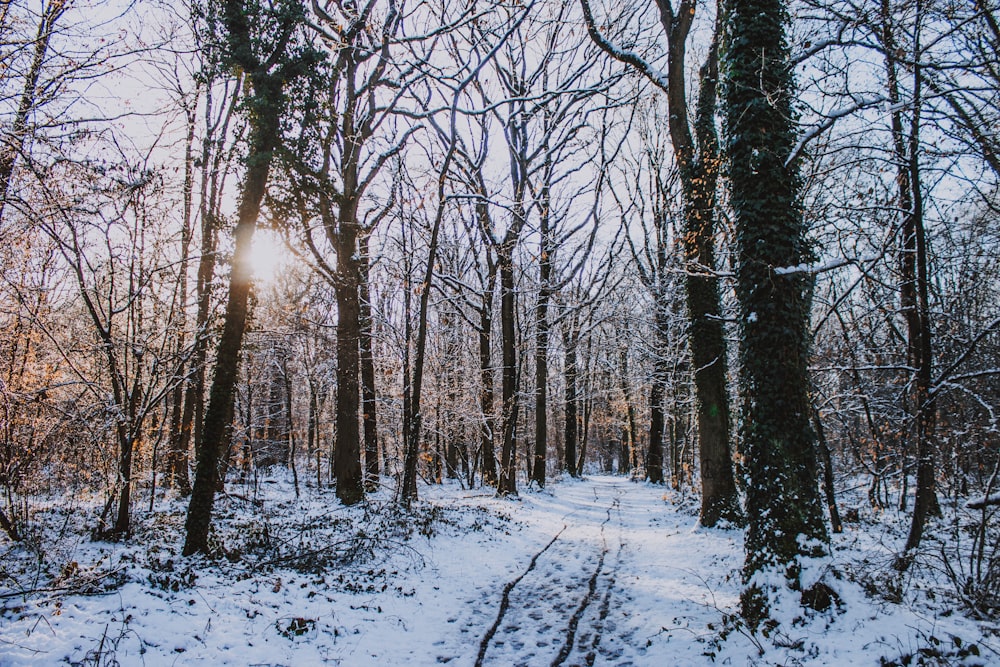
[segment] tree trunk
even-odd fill
[[[297,499],[300,494],[299,483],[296,459],[297,455],[297,440],[295,434],[293,407],[293,385],[290,371],[289,371],[286,357],[282,365],[282,375],[284,382],[284,420],[286,425],[287,457],[287,463],[292,471],[294,491]]]
[[[665,422],[663,404],[663,388],[665,381],[665,361],[658,357],[654,362],[654,372],[650,389],[650,417],[649,440],[646,459],[645,474],[647,481],[656,484],[662,484],[664,480],[663,469],[663,443]]]
[[[308,408],[307,431],[307,455],[310,461],[315,457],[316,471],[316,479],[317,489],[321,484],[321,477],[319,449],[319,394],[315,379],[310,375],[308,378]]]
[[[115,537],[126,537],[130,535],[130,510],[133,454],[134,454],[134,442],[125,424],[119,424],[117,428],[119,445],[118,480],[121,487],[118,498],[119,502],[112,533]]]
[[[208,537],[218,478],[217,464],[222,453],[228,449],[233,412],[238,365],[248,313],[248,299],[252,281],[252,267],[249,260],[252,241],[267,183],[271,163],[281,135],[280,121],[285,107],[283,76],[270,73],[249,60],[252,40],[248,18],[241,3],[236,0],[229,0],[223,9],[228,36],[228,47],[249,75],[252,85],[252,102],[255,113],[251,116],[249,149],[238,209],[232,267],[222,334],[217,349],[215,369],[204,426],[204,442],[198,455],[196,474],[186,521],[186,538],[183,555],[209,552]]]
[[[579,471],[577,464],[578,423],[577,406],[577,343],[574,330],[570,327],[564,337],[565,345],[564,378],[565,388],[565,399],[564,403],[565,421],[564,468],[571,477],[579,477]]]
[[[536,306],[535,393],[535,445],[531,479],[541,487],[545,486],[547,450],[548,446],[547,435],[547,390],[549,333],[548,310],[551,289],[550,284],[552,268],[552,250],[550,246],[547,216],[543,212],[541,229],[542,239],[540,251],[539,270],[540,289]]]
[[[818,494],[815,435],[811,430],[808,367],[810,337],[809,322],[813,276],[802,271],[778,272],[780,268],[808,265],[813,259],[799,202],[800,180],[797,160],[789,160],[796,142],[792,101],[795,95],[786,33],[787,7],[783,0],[727,0],[724,15],[740,19],[727,21],[725,104],[731,198],[735,221],[741,381],[743,408],[741,445],[747,473],[747,529],[742,613],[750,628],[756,628],[769,614],[771,592],[754,583],[754,574],[769,568],[782,573],[791,589],[799,589],[799,558],[824,554],[827,536]]]
[[[630,475],[635,476],[637,472],[638,450],[639,446],[637,438],[638,432],[635,408],[633,404],[629,384],[628,352],[624,346],[619,349],[620,359],[619,382],[623,397],[625,408],[625,422],[623,430],[623,440],[627,455],[625,460],[630,470]]]
[[[902,113],[899,107],[900,99],[897,61],[899,49],[896,44],[889,0],[881,0],[883,39],[890,101],[892,105],[891,125],[897,170],[898,209],[903,212],[900,243],[900,309],[906,323],[908,364],[914,369],[909,398],[917,461],[916,496],[910,529],[904,551],[908,553],[919,546],[928,517],[940,513],[935,488],[935,448],[934,438],[936,407],[931,391],[932,349],[928,296],[927,253],[919,159],[919,143],[922,75],[918,58],[913,67],[913,100],[908,137],[904,134]],[[922,1],[916,7],[913,53],[920,55],[919,33],[923,14]],[[906,556],[897,562],[897,566],[904,567],[910,562]]]
[[[835,497],[833,463],[830,449],[826,439],[819,411],[814,407],[813,412],[813,420],[817,436],[817,443],[824,470],[823,475],[823,491],[829,514],[832,533],[842,533],[843,529]]]
[[[356,219],[357,202],[342,202],[339,213],[336,249],[337,259],[337,281],[335,290],[338,313],[337,336],[337,385],[336,422],[337,434],[334,461],[334,473],[337,479],[336,495],[346,506],[356,503],[364,497],[359,425],[360,393],[359,371],[360,351],[360,306],[359,289],[360,277],[357,240],[360,229]],[[345,191],[351,190],[345,185]]]
[[[380,472],[376,406],[377,398],[375,384],[375,374],[373,348],[373,323],[369,283],[370,259],[368,244],[369,238],[367,234],[360,238],[360,282],[359,286],[360,312],[360,362],[362,405],[362,418],[364,437],[365,465],[365,489],[370,492],[377,490]]]
[[[717,35],[713,35],[707,59],[701,70],[697,110],[694,127],[697,146],[693,140],[688,120],[685,78],[686,43],[695,11],[694,2],[682,0],[675,15],[669,0],[658,0],[665,29],[669,34],[668,83],[669,129],[679,170],[683,196],[684,230],[682,241],[686,265],[685,286],[690,323],[688,340],[692,355],[696,400],[698,408],[698,429],[702,492],[700,523],[712,527],[722,519],[739,522],[741,517],[729,446],[729,405],[726,378],[727,369],[725,336],[722,322],[718,279],[711,274],[715,269],[715,196],[719,161],[715,117],[717,93]]]
[[[412,297],[411,270],[411,260],[406,251],[405,239],[407,231],[403,230],[403,252],[405,256],[403,308],[404,323],[402,409],[402,423],[401,432],[404,452],[403,457],[403,477],[400,492],[403,504],[407,505],[417,498],[417,485],[419,454],[419,437],[415,437],[411,431],[415,420],[413,413],[412,392],[412,377],[411,347],[413,338],[411,304]]]
[[[517,495],[516,478],[516,441],[515,437],[518,414],[517,386],[518,382],[515,330],[515,285],[513,267],[513,243],[504,242],[501,246],[498,256],[501,294],[501,340],[502,362],[501,377],[502,399],[502,440],[501,463],[499,474],[498,491],[499,495]]]
[[[209,552],[208,535],[217,483],[217,465],[222,452],[228,448],[238,364],[248,313],[247,305],[252,279],[252,268],[249,262],[252,240],[266,186],[272,153],[276,145],[279,131],[279,116],[277,112],[272,115],[257,117],[250,155],[257,159],[249,160],[242,190],[235,233],[236,242],[222,334],[217,349],[215,369],[204,426],[204,442],[198,455],[195,479],[186,521],[187,536],[183,549],[183,555]],[[263,82],[255,83],[255,95],[262,95]]]
[[[453,325],[446,333],[448,340],[446,351],[444,379],[445,384],[444,399],[446,403],[443,420],[439,427],[444,439],[445,475],[450,479],[460,479],[459,420],[456,413],[459,399],[457,390],[458,376],[457,368],[461,360],[461,354],[458,339],[459,334],[458,327]],[[457,314],[448,317],[448,324],[453,324],[457,319]]]
[[[190,261],[190,247],[192,234],[194,169],[193,147],[195,136],[196,123],[195,108],[197,95],[193,101],[186,101],[187,132],[185,142],[185,152],[183,198],[184,213],[181,234],[181,260],[179,265],[174,324],[179,332],[177,338],[177,356],[185,354],[186,338],[188,285],[188,269]],[[168,485],[178,491],[182,497],[189,495],[191,488],[188,468],[190,439],[185,436],[184,425],[184,406],[185,386],[190,379],[179,377],[170,395],[170,425],[166,463]],[[182,364],[178,370],[179,375],[186,376],[186,365]]]
[[[586,395],[583,397],[578,396],[577,418],[579,426],[578,429],[578,446],[579,454],[576,467],[579,475],[582,475],[585,468],[589,438],[589,429],[590,421],[593,405],[593,395]]]
[[[717,62],[718,34],[713,37],[708,58],[702,68],[695,131],[700,152],[688,175],[681,178],[687,192],[684,219],[685,260],[696,265],[684,275],[691,326],[688,337],[692,358],[696,402],[702,496],[700,524],[711,527],[724,520],[739,524],[743,521],[734,475],[731,449],[727,351],[719,291],[719,280],[709,272],[715,269],[715,247],[716,225],[715,199],[719,160],[715,122],[718,69]]]
[[[493,486],[498,483],[495,449],[496,426],[494,380],[491,340],[492,334],[492,323],[493,293],[495,286],[496,275],[495,266],[490,266],[487,288],[483,294],[480,306],[480,319],[478,336],[480,369],[480,410],[481,414],[480,445],[482,458],[483,484]]]

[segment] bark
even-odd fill
[[[823,491],[830,519],[831,531],[838,534],[843,532],[842,523],[835,497],[833,463],[831,452],[825,436],[824,430],[820,416],[819,410],[814,408],[813,413],[813,421],[817,436],[817,443],[820,456],[823,466]]]
[[[338,312],[336,353],[337,357],[336,445],[334,455],[334,474],[337,480],[336,494],[345,505],[355,504],[364,497],[359,424],[360,394],[359,370],[360,356],[360,309],[359,286],[360,276],[357,241],[360,228],[356,219],[357,202],[349,200],[342,203],[339,212],[336,240],[337,272],[335,290]],[[352,192],[350,180],[351,172],[349,165],[345,167],[345,192]]]
[[[645,469],[645,476],[648,481],[655,484],[660,484],[664,483],[663,464],[663,443],[665,422],[663,404],[664,399],[663,388],[666,380],[665,361],[659,356],[654,362],[654,373],[650,389],[650,416],[649,439]]]
[[[406,252],[405,240],[407,232],[403,231],[403,252],[406,257],[404,273],[404,335],[403,368],[402,442],[404,447],[403,466],[403,480],[400,491],[402,501],[405,506],[417,497],[417,485],[419,450],[419,438],[414,438],[411,431],[414,423],[412,396],[412,381],[413,377],[411,360],[412,332],[412,309],[411,258]]]
[[[445,334],[448,338],[445,354],[445,367],[443,377],[445,387],[443,391],[445,406],[444,415],[438,429],[443,438],[443,450],[446,476],[450,479],[460,479],[460,457],[458,420],[455,410],[459,400],[457,391],[458,377],[458,368],[461,358],[461,352],[458,340],[460,332],[454,323],[457,319],[457,315],[452,313],[445,316],[441,323],[447,327]]]
[[[502,355],[501,384],[502,394],[501,398],[502,438],[501,461],[498,484],[498,494],[503,495],[517,495],[516,478],[516,440],[515,436],[518,413],[517,386],[518,382],[516,341],[515,336],[515,287],[513,267],[513,241],[501,244],[498,255],[501,296],[501,349]]]
[[[369,284],[370,258],[368,246],[368,235],[364,235],[360,240],[361,271],[359,288],[360,310],[360,360],[362,407],[362,418],[364,438],[365,464],[365,489],[370,492],[377,490],[380,472],[377,421],[377,402],[373,348],[373,323]]]
[[[620,365],[619,370],[619,386],[621,390],[625,408],[625,421],[622,429],[625,454],[623,465],[628,466],[633,477],[637,472],[636,463],[638,459],[638,430],[635,409],[632,399],[629,383],[628,350],[622,345],[619,350]]]
[[[551,239],[548,226],[547,208],[542,214],[540,228],[541,240],[539,266],[539,274],[540,288],[535,310],[536,332],[535,367],[535,445],[531,479],[542,488],[545,484],[548,442],[547,435],[548,430],[547,417],[548,406],[547,395],[549,331],[548,307],[551,295],[552,254]]]
[[[578,394],[578,404],[577,411],[579,423],[578,434],[579,455],[577,465],[577,470],[579,474],[583,473],[587,456],[587,449],[589,438],[590,421],[594,404],[594,392],[590,390],[588,379],[585,368],[583,395]],[[585,359],[592,359],[591,355],[593,338],[588,339]]]
[[[486,289],[482,296],[478,337],[479,347],[480,379],[481,384],[479,397],[481,414],[480,441],[483,481],[484,485],[496,486],[498,481],[495,448],[496,427],[494,376],[491,341],[492,335],[492,307],[496,276],[495,266],[491,265]]]
[[[293,403],[293,387],[291,375],[285,359],[282,368],[282,375],[284,382],[284,417],[287,427],[286,431],[288,455],[287,460],[293,475],[293,483],[296,499],[300,496],[299,482],[296,462],[297,452],[297,443],[294,426]]]
[[[495,372],[493,366],[492,345],[493,323],[493,307],[497,278],[497,265],[490,255],[492,245],[486,244],[487,275],[479,306],[478,346],[480,373],[480,390],[479,397],[481,417],[480,434],[480,447],[482,459],[483,485],[495,486],[499,483],[496,455],[497,425],[495,402]],[[486,235],[492,226],[487,205],[480,200],[476,205],[476,212],[481,231]]]
[[[825,553],[827,536],[818,493],[815,435],[811,429],[808,368],[810,338],[809,321],[813,276],[805,272],[779,273],[776,268],[807,265],[813,260],[800,205],[799,163],[789,159],[796,142],[792,104],[795,95],[786,32],[788,13],[784,0],[727,0],[724,15],[740,19],[727,21],[725,108],[731,199],[734,214],[740,334],[741,392],[744,410],[740,441],[747,474],[747,529],[742,615],[752,629],[769,616],[769,593],[753,582],[755,573],[769,568],[783,573],[790,588],[799,589],[800,559]]]
[[[314,378],[310,376],[308,380],[308,408],[307,431],[307,455],[311,461],[314,455],[316,458],[316,477],[317,489],[321,484],[320,458],[319,455],[319,392]]]
[[[116,537],[126,537],[130,535],[130,510],[133,458],[136,441],[128,424],[120,423],[117,427],[119,447],[118,481],[120,486],[118,507],[115,520],[111,534]],[[129,422],[133,421],[135,417],[134,413],[129,415]]]
[[[432,481],[440,486],[443,482],[444,458],[445,458],[443,450],[444,446],[442,439],[442,432],[444,427],[442,417],[442,398],[439,392],[435,405],[435,417],[436,427],[434,431],[433,466]]]
[[[564,468],[571,477],[578,477],[580,473],[577,464],[577,450],[579,427],[577,409],[578,402],[577,393],[577,344],[576,333],[573,327],[569,325],[564,336],[565,353],[564,368],[565,398],[564,405],[565,418],[564,431]]]

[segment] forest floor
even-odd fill
[[[219,556],[213,560],[179,558],[185,505],[165,495],[152,514],[136,510],[136,534],[125,543],[90,542],[79,518],[100,508],[97,499],[78,498],[53,503],[35,517],[49,526],[35,536],[34,547],[0,543],[0,665],[451,665],[775,665],[1000,664],[1000,642],[995,625],[964,615],[930,558],[902,577],[888,567],[905,536],[905,515],[860,516],[832,540],[832,553],[820,573],[841,598],[829,611],[803,614],[796,603],[774,611],[779,624],[765,635],[750,633],[737,620],[742,559],[742,531],[698,527],[696,499],[622,477],[591,476],[552,483],[544,491],[524,489],[518,499],[497,499],[488,489],[465,490],[456,483],[421,488],[422,499],[408,514],[397,508],[387,488],[361,507],[343,508],[328,488],[304,488],[296,499],[289,479],[264,480],[252,487],[232,484],[217,506],[216,536]]]

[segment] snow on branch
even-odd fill
[[[970,509],[982,509],[988,506],[993,506],[1000,505],[1000,494],[990,494],[992,495],[971,499],[965,505]]]
[[[882,255],[877,256],[867,256],[859,259],[855,258],[835,258],[819,264],[813,264],[805,263],[793,266],[775,268],[774,273],[779,276],[801,274],[810,274],[815,275],[831,271],[849,265],[854,265],[877,261]]]
[[[597,26],[588,0],[580,0],[580,2],[589,36],[597,46],[614,59],[631,66],[642,74],[661,90],[668,92],[668,79],[666,74],[634,52],[617,46],[601,33]]]
[[[863,99],[856,103],[831,112],[824,121],[820,123],[804,134],[785,160],[784,166],[787,168],[793,161],[799,157],[809,142],[832,127],[837,121],[860,110],[881,104],[887,101],[886,97],[880,95],[867,99]]]

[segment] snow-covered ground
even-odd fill
[[[775,611],[782,624],[765,635],[748,633],[734,617],[739,601],[742,531],[698,528],[694,502],[657,487],[607,475],[553,483],[544,491],[523,491],[519,499],[496,499],[488,489],[465,490],[454,484],[421,488],[422,500],[409,515],[395,508],[388,489],[363,507],[343,508],[329,489],[305,489],[297,500],[284,480],[261,484],[255,492],[235,485],[218,504],[217,532],[226,554],[212,562],[178,557],[184,504],[165,499],[152,515],[137,510],[137,534],[126,544],[95,543],[72,531],[47,536],[45,557],[6,543],[0,556],[0,665],[443,665],[736,665],[769,664],[840,665],[928,664],[1000,664],[1000,645],[991,626],[970,619],[940,594],[940,582],[883,575],[897,545],[892,523],[850,523],[835,539],[826,579],[841,597],[838,609],[802,616],[797,605]],[[54,522],[79,510],[54,507],[45,516]]]

